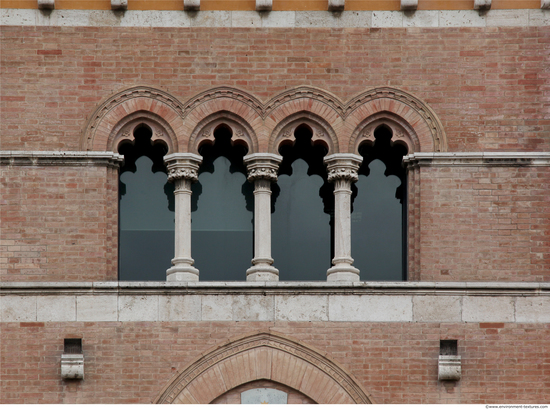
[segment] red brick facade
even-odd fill
[[[3,323],[2,362],[3,403],[17,403],[23,400],[28,403],[150,403],[174,376],[206,350],[232,338],[254,330],[272,330],[298,339],[305,344],[324,351],[353,374],[377,403],[460,403],[511,402],[520,403],[547,402],[549,398],[548,366],[550,326],[494,323],[460,324],[324,323],[143,323]],[[85,345],[86,377],[84,381],[62,381],[59,376],[59,358],[63,337],[81,336]],[[440,339],[456,339],[463,359],[463,380],[458,383],[437,381],[437,361]]]
[[[234,123],[250,153],[277,153],[287,124],[308,120],[320,129],[313,134],[332,153],[356,153],[360,142],[373,137],[369,126],[382,119],[404,131],[392,140],[407,146],[410,153],[514,153],[514,162],[492,161],[427,166],[411,161],[408,177],[407,264],[411,282],[456,282],[468,286],[488,282],[509,287],[471,296],[523,297],[521,284],[543,283],[535,295],[541,314],[525,318],[511,306],[511,317],[495,323],[482,317],[470,322],[466,315],[440,322],[411,315],[400,322],[347,322],[328,315],[302,322],[291,319],[206,319],[191,321],[121,319],[82,322],[76,312],[73,321],[42,320],[35,313],[15,318],[12,310],[2,309],[0,375],[0,403],[152,403],[162,401],[162,393],[181,382],[176,399],[234,404],[248,387],[273,387],[289,393],[289,403],[360,402],[393,403],[542,403],[550,401],[550,314],[547,310],[550,278],[550,166],[521,160],[521,154],[550,153],[549,76],[550,27],[372,28],[191,28],[2,26],[1,151],[115,152],[131,121],[152,121],[170,153],[197,152],[201,142],[212,137],[207,130],[219,121]],[[74,297],[85,292],[62,287],[67,282],[118,281],[118,171],[113,164],[83,164],[16,163],[11,152],[0,167],[2,238],[0,249],[2,297]],[[274,375],[247,378],[237,385],[222,385],[222,377],[190,387],[179,378],[196,360],[238,338],[257,332],[287,337],[313,356],[323,356],[314,375],[331,387],[344,378],[342,392],[334,385],[334,396],[322,396],[323,387],[281,380]],[[82,338],[85,361],[85,378],[81,381],[61,379],[60,362],[64,338]],[[460,381],[438,381],[439,340],[457,340],[463,368]],[[422,289],[410,296],[414,283],[402,284],[387,291],[402,296],[409,305],[417,295],[452,296],[460,290]],[[158,289],[161,296],[197,297],[193,286]],[[289,353],[278,362],[291,373],[300,355]],[[238,296],[262,297],[262,288],[251,287]],[[53,282],[58,286],[41,294],[31,287]],[[225,295],[206,286],[200,295]],[[360,294],[350,283],[349,296]],[[117,299],[113,311],[121,312]]]
[[[11,135],[2,144],[2,150],[82,150],[80,136],[88,118],[100,102],[119,90],[138,84],[146,84],[168,92],[183,102],[205,89],[223,85],[240,88],[262,100],[266,100],[291,87],[306,85],[323,88],[345,101],[372,87],[391,86],[413,93],[428,104],[437,114],[447,134],[449,151],[548,151],[550,126],[544,112],[541,90],[547,80],[544,76],[545,52],[549,47],[547,27],[515,27],[431,29],[423,28],[401,29],[258,29],[198,28],[192,29],[57,27],[3,27],[2,34],[3,135]]]

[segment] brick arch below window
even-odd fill
[[[364,404],[375,403],[352,375],[335,362],[316,350],[302,343],[279,334],[262,332],[232,340],[207,352],[172,379],[156,399],[154,403],[197,404],[207,404],[238,386],[257,380],[269,380],[289,387],[303,394],[319,404],[350,404],[357,403]]]

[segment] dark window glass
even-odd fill
[[[215,144],[207,145],[199,150],[204,159],[199,171],[199,181],[192,186],[192,256],[199,271],[201,281],[246,281],[246,270],[250,267],[253,254],[253,185],[246,180],[247,171],[242,159],[247,150],[241,146],[231,146],[231,131],[222,127],[215,131]]]
[[[327,181],[327,174],[323,160],[326,150],[323,146],[313,146],[311,140],[311,131],[306,127],[299,127],[295,132],[296,141],[294,145],[281,147],[280,152],[283,158],[279,171],[278,183],[272,185],[272,255],[274,259],[274,266],[279,269],[279,277],[281,281],[300,280],[326,280],[326,272],[331,264],[331,219],[333,214],[334,202],[332,187]]]
[[[352,189],[352,256],[354,260],[354,266],[360,269],[361,280],[369,281],[398,281],[406,279],[404,245],[405,237],[405,199],[406,195],[405,170],[401,165],[403,155],[407,153],[405,148],[399,145],[391,146],[390,142],[392,134],[388,128],[381,126],[375,132],[375,142],[373,146],[361,146],[360,152],[364,158],[363,163],[359,171],[359,180]]]
[[[120,173],[120,191],[119,209],[120,213],[119,252],[119,280],[156,281],[166,281],[166,270],[174,256],[174,203],[173,184],[167,182],[167,173],[162,159],[167,148],[161,144],[151,145],[151,131],[144,126],[134,131],[135,143],[123,145],[119,150],[126,158]]]

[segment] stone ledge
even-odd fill
[[[513,167],[522,166],[550,166],[550,152],[440,152],[426,153],[420,152],[404,156],[403,161],[410,166],[509,166]]]
[[[506,294],[489,289],[476,293],[466,289],[459,292],[432,289],[432,293],[423,293],[412,290],[407,293],[362,293],[350,292],[351,286],[345,291],[336,291],[335,287],[324,293],[303,288],[282,292],[264,291],[256,292],[259,286],[248,286],[250,291],[229,291],[214,293],[203,292],[199,293],[175,291],[165,287],[164,292],[143,293],[139,291],[95,292],[89,285],[81,287],[85,292],[74,289],[58,294],[35,287],[33,292],[18,291],[15,285],[9,286],[3,285],[0,300],[1,322],[118,322],[138,321],[145,322],[168,321],[239,321],[378,322],[438,322],[461,323],[496,322],[523,323],[550,323],[550,285],[540,285]],[[42,289],[55,288],[51,284]]]
[[[546,26],[550,25],[550,10],[538,9],[490,10],[481,14],[475,10],[419,10],[412,14],[407,14],[400,11],[345,11],[335,14],[329,11],[273,11],[266,13],[259,13],[255,11],[199,11],[191,14],[183,11],[135,10],[128,10],[123,13],[114,13],[109,10],[54,10],[50,13],[45,14],[36,9],[0,9],[0,25],[34,26],[149,27],[225,27],[262,28],[275,27],[286,28],[309,27],[340,28],[356,28],[360,27],[391,28],[424,27],[436,28],[453,27],[513,27]]]
[[[82,151],[0,151],[0,165],[7,166],[112,166],[117,167],[123,162],[124,158],[122,155],[112,152]]]
[[[29,295],[58,294],[86,294],[90,295],[109,294],[154,294],[158,295],[187,294],[282,294],[286,295],[299,294],[338,294],[357,295],[374,294],[413,295],[422,294],[435,295],[439,294],[446,295],[504,295],[529,296],[546,294],[550,296],[550,283],[542,282],[436,282],[366,281],[354,282],[296,281],[263,282],[241,281],[216,282],[212,281],[186,282],[148,281],[141,282],[135,281],[112,281],[110,282],[0,282],[0,295],[24,294]]]

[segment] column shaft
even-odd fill
[[[181,153],[169,155],[165,158],[169,172],[168,179],[175,184],[175,248],[174,252],[175,256],[172,260],[172,267],[167,270],[167,281],[199,281],[199,270],[193,267],[194,261],[191,255],[191,184],[198,180],[198,168],[202,159],[199,155]]]
[[[359,270],[352,266],[353,260],[351,254],[351,183],[358,180],[357,171],[362,160],[362,157],[354,154],[334,154],[324,158],[328,168],[328,180],[334,183],[335,206],[334,219],[334,257],[332,261],[333,266],[327,272],[327,281],[359,281]]]
[[[255,204],[254,223],[254,257],[252,261],[252,266],[247,271],[247,281],[279,281],[278,270],[272,266],[273,260],[271,257],[271,182],[277,180],[277,175],[278,165],[282,159],[279,155],[269,154],[252,154],[245,157],[244,160],[247,165],[249,171],[248,180],[254,182],[254,200]]]

